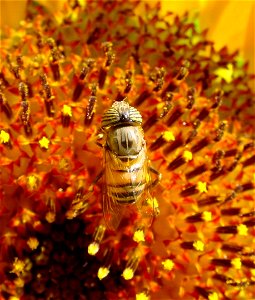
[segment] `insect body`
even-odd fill
[[[141,126],[142,118],[138,110],[128,104],[126,100],[114,102],[110,109],[105,112],[102,121],[102,130],[104,131],[106,140],[104,148],[103,197],[103,210],[107,226],[111,228],[116,229],[125,213],[126,209],[135,209],[146,224],[150,223],[154,215],[154,207],[152,199],[150,195],[149,190],[152,185],[150,174],[150,170],[143,130]]]

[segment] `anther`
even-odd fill
[[[210,107],[213,109],[214,109],[220,106],[221,104],[223,94],[224,94],[222,90],[218,90],[211,96],[213,97],[211,97],[214,102],[212,106]]]
[[[112,262],[113,258],[113,249],[109,249],[107,248],[104,254],[104,258],[103,259],[104,263],[103,264],[98,270],[97,277],[101,280],[107,276],[108,276]]]
[[[122,274],[122,275],[125,280],[129,280],[133,278],[135,272],[138,266],[140,258],[140,255],[136,248],[133,253],[131,253],[130,257]]]
[[[207,171],[208,169],[206,164],[204,164],[202,165],[197,167],[193,170],[187,173],[186,174],[186,178],[189,179],[193,178]]]
[[[92,255],[96,255],[100,248],[100,244],[104,236],[104,235],[106,228],[104,225],[100,225],[96,227],[93,237],[93,241],[89,244],[88,249],[88,254]]]
[[[129,93],[132,87],[133,83],[132,75],[133,75],[132,71],[131,70],[127,70],[129,71],[126,71],[125,80],[126,86],[124,91],[124,95],[125,94]]]
[[[20,82],[19,87],[19,92],[21,96],[21,111],[20,115],[22,123],[24,127],[25,133],[28,137],[29,136],[32,134],[32,128],[30,122],[30,116],[31,118],[30,111],[30,106],[27,100],[28,93],[28,89],[26,84],[24,82]]]
[[[115,58],[115,54],[113,53],[112,46],[113,46],[111,42],[104,42],[103,44],[102,42],[102,47],[105,54],[105,62],[104,66],[102,66],[99,72],[98,84],[100,89],[102,89],[104,86],[107,74],[107,73],[113,62]]]
[[[44,97],[47,114],[49,117],[53,117],[55,113],[53,101],[55,97],[52,94],[51,89],[48,83],[46,74],[45,73],[40,75],[41,85],[42,83],[44,93]]]
[[[4,130],[0,130],[0,143],[1,143],[6,146],[10,148],[12,148],[12,146],[9,132],[8,132]]]
[[[95,59],[86,59],[82,67],[82,69],[80,73],[78,81],[75,88],[72,96],[72,100],[75,102],[79,100],[80,97],[85,85],[85,81],[86,77],[89,72],[93,67],[95,61],[93,60]]]
[[[72,115],[72,110],[70,106],[66,105],[64,105],[62,110],[61,117],[62,126],[65,127],[69,127]]]
[[[59,81],[60,79],[60,73],[59,60],[61,57],[60,51],[59,51],[53,38],[48,38],[47,41],[47,43],[51,51],[50,58],[49,56],[50,65],[53,75],[53,77],[55,81]]]
[[[172,113],[168,120],[166,122],[167,126],[171,126],[172,125],[182,116],[183,112],[183,110],[179,107],[177,107]]]
[[[3,111],[7,118],[10,119],[12,118],[13,113],[11,108],[9,104],[6,99],[5,95],[0,91],[0,105],[1,111]]]
[[[93,119],[94,114],[95,110],[95,106],[97,98],[96,96],[97,90],[97,84],[93,84],[91,90],[91,94],[89,98],[89,102],[87,107],[86,108],[85,115],[84,124],[88,126],[89,125],[90,125]]]
[[[190,109],[193,107],[195,100],[195,95],[196,89],[192,87],[191,89],[190,87],[187,93],[187,99],[188,101],[187,108]]]
[[[227,122],[225,121],[221,121],[223,122],[220,122],[218,129],[216,131],[216,136],[214,140],[218,142],[219,141],[222,139],[224,132],[226,128]]]
[[[204,246],[205,246],[203,242],[198,240],[196,241],[183,242],[179,245],[184,249],[186,249],[200,251],[204,251]]]

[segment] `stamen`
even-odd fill
[[[139,228],[134,232],[133,239],[134,241],[138,243],[146,241],[145,240],[144,230],[140,228]]]
[[[21,120],[23,124],[25,132],[26,135],[29,136],[32,134],[32,128],[30,122],[30,116],[31,118],[30,111],[30,106],[27,100],[28,93],[28,89],[26,84],[22,82],[20,82],[19,86],[19,90],[21,97],[21,112],[20,114]]]
[[[210,196],[206,198],[198,201],[198,206],[201,207],[205,206],[210,205],[218,204],[220,201],[218,197],[219,196]]]
[[[162,261],[162,263],[164,270],[169,271],[171,271],[172,270],[174,266],[174,262],[170,259],[164,259],[166,260]]]
[[[221,215],[231,216],[238,215],[240,214],[241,208],[230,208],[226,209],[222,209],[221,211]]]
[[[187,60],[183,60],[185,61],[182,61],[181,65],[179,69],[178,71],[177,69],[177,74],[175,75],[175,79],[178,81],[183,81],[187,76],[189,72],[190,62]]]
[[[190,109],[193,107],[195,100],[195,95],[196,89],[192,87],[191,89],[190,87],[187,93],[187,99],[188,101],[187,108]]]
[[[174,141],[175,139],[175,138],[172,132],[170,131],[165,131],[162,135],[155,140],[150,146],[150,150],[153,151],[154,151],[163,146],[167,142]]]
[[[214,102],[212,106],[210,107],[213,109],[215,109],[221,105],[222,97],[224,93],[222,90],[216,90],[214,94],[211,96],[213,97],[211,97]]]
[[[11,139],[10,140],[10,135],[7,131],[3,130],[0,130],[0,143],[5,145],[6,146],[10,148],[12,148]]]
[[[28,241],[27,242],[27,243],[31,250],[34,250],[38,248],[39,242],[37,238],[35,237],[30,237]]]
[[[204,243],[201,241],[190,241],[188,242],[183,242],[179,245],[184,249],[186,249],[200,251],[204,251]]]
[[[169,119],[166,122],[167,126],[171,126],[182,116],[183,112],[183,110],[179,107],[177,107],[171,115]]]
[[[94,255],[99,251],[100,245],[101,242],[104,236],[104,235],[106,228],[104,225],[99,225],[95,230],[94,232],[92,244],[91,242],[88,247],[88,252],[90,255]]]
[[[94,64],[94,59],[86,59],[82,67],[82,69],[79,76],[78,82],[75,87],[72,97],[72,99],[74,102],[78,101],[84,88],[85,84],[85,80],[87,75],[92,68]]]
[[[0,90],[0,105],[1,111],[3,111],[8,119],[11,119],[13,115],[13,114],[12,110],[3,93]]]
[[[203,211],[205,212],[194,214],[196,215],[188,216],[185,220],[187,221],[185,222],[192,223],[208,221],[211,221],[212,219],[212,213],[208,211]]]
[[[53,77],[55,81],[59,81],[60,79],[60,73],[59,60],[61,57],[60,51],[59,51],[53,38],[48,38],[47,41],[49,47],[51,51],[51,53],[49,57],[50,66],[53,74]]]
[[[227,122],[225,121],[221,121],[223,122],[220,122],[218,129],[216,131],[216,136],[214,140],[218,142],[219,141],[222,139],[224,132],[226,128]]]
[[[27,189],[30,191],[34,191],[38,189],[39,185],[39,177],[35,175],[31,175],[27,177]]]
[[[103,266],[101,266],[98,270],[97,277],[101,280],[107,276],[108,276],[112,262],[113,258],[113,250],[112,248],[110,249],[106,249],[105,253],[104,254],[104,259],[103,257],[104,262]]]
[[[149,292],[140,292],[142,293],[136,294],[136,299],[134,300],[149,300],[150,299],[148,293]]]
[[[195,153],[201,150],[210,144],[210,141],[208,137],[205,137],[192,147],[191,150],[192,153]]]
[[[45,105],[47,113],[47,114],[49,117],[53,117],[55,113],[53,101],[55,98],[52,94],[51,89],[48,83],[47,79],[47,75],[45,73],[41,75],[40,74],[41,85],[42,83],[44,94]]]
[[[151,92],[147,90],[144,90],[136,99],[134,102],[134,106],[137,107],[141,105],[145,100],[151,96]]]
[[[98,275],[99,280],[101,280],[108,276],[108,275],[110,271],[107,267],[100,267],[98,270],[97,277]]]
[[[130,257],[122,274],[122,275],[125,280],[129,280],[133,278],[135,272],[138,266],[140,258],[140,255],[139,250],[135,249],[133,253],[131,253]]]
[[[195,288],[198,293],[206,299],[211,300],[219,300],[219,297],[217,293],[215,292],[214,292],[207,290],[204,288],[196,286]]]
[[[4,87],[8,87],[9,86],[9,82],[7,81],[3,72],[0,72],[0,85]]]
[[[42,137],[39,141],[40,148],[43,150],[48,150],[50,142],[49,139],[44,136],[45,137]]]
[[[102,42],[102,47],[105,54],[105,65],[100,69],[99,74],[98,84],[100,89],[102,89],[104,86],[106,78],[107,73],[115,58],[115,55],[112,50],[112,46],[113,46],[111,42],[104,42],[103,44]]]
[[[244,168],[250,166],[250,165],[254,165],[255,163],[255,155],[251,156],[251,157],[247,159],[242,163]]]
[[[175,150],[179,147],[183,146],[183,140],[180,134],[179,136],[175,138],[175,141],[174,141],[168,146],[163,150],[164,155],[166,156]]]
[[[186,174],[186,178],[189,179],[190,179],[199,175],[207,171],[208,169],[206,164],[204,164],[202,165],[197,167],[193,170],[187,173]]]
[[[128,94],[130,91],[132,87],[133,83],[132,74],[133,76],[133,74],[131,70],[127,70],[129,71],[126,71],[125,82],[126,82],[126,86],[124,92],[124,94]]]
[[[155,72],[154,72],[150,75],[150,79],[154,82],[155,82],[155,86],[153,90],[154,91],[158,92],[162,87],[164,83],[165,70],[164,68],[160,68],[156,67]]]
[[[8,56],[7,54],[6,59],[7,63],[9,67],[11,73],[13,74],[16,79],[21,80],[21,76],[20,73],[21,69],[19,65],[15,65],[15,67],[11,62],[9,54]]]
[[[225,226],[221,226],[217,227],[216,231],[217,233],[226,234],[237,234],[245,236],[248,234],[248,230],[247,226],[241,224],[237,226],[235,225]]]
[[[89,98],[89,102],[87,107],[86,108],[84,124],[87,126],[91,124],[95,111],[95,106],[97,98],[96,96],[97,90],[97,85],[95,84],[93,84],[91,90],[91,96]]]
[[[72,115],[72,108],[70,106],[66,105],[64,105],[62,110],[61,117],[62,126],[65,127],[69,127]]]
[[[9,272],[14,273],[18,276],[20,276],[24,273],[25,269],[25,262],[19,259],[17,258],[19,257],[15,257],[15,259],[13,263],[13,269]]]

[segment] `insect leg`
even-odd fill
[[[157,176],[157,178],[153,180],[153,181],[149,183],[149,188],[156,186],[160,181],[162,177],[162,174],[155,169],[153,167],[149,166],[149,171]]]

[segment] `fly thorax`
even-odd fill
[[[124,127],[119,127],[113,128],[108,132],[107,141],[107,145],[110,149],[113,152],[119,157],[125,159],[132,159],[136,158],[142,149],[145,143],[144,141],[144,137],[142,129],[140,126],[122,126]]]

